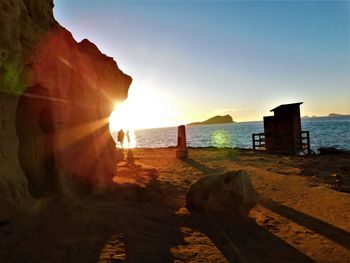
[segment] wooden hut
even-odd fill
[[[309,131],[305,132],[301,130],[300,106],[303,102],[298,102],[300,103],[285,104],[278,106],[270,111],[274,112],[274,116],[264,116],[264,133],[257,134],[253,134],[253,148],[263,148],[270,152],[294,154],[298,154],[301,152],[310,153],[310,148]],[[302,142],[306,139],[306,143]]]

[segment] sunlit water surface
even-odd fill
[[[187,136],[187,142],[189,147],[206,147],[210,146],[221,147],[229,147],[252,148],[252,133],[263,132],[263,122],[242,122],[242,123],[196,126],[186,126]],[[311,148],[315,151],[321,147],[336,147],[342,149],[346,149],[350,150],[350,117],[335,117],[331,118],[327,117],[304,119],[302,121],[302,130],[310,131],[311,141]],[[161,128],[141,130],[135,131],[135,148],[151,148],[175,146],[177,143],[177,127],[171,127],[167,128]],[[113,133],[114,139],[117,135]]]

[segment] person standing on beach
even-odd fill
[[[129,129],[126,134],[128,145],[129,148],[130,146],[130,138]]]
[[[123,130],[121,128],[120,131],[118,133],[118,141],[120,144],[123,149],[124,135],[125,137],[125,135]]]

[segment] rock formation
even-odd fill
[[[79,192],[89,192],[94,185],[105,185],[114,174],[114,142],[108,130],[108,118],[113,109],[114,103],[125,99],[132,79],[121,71],[113,59],[101,53],[96,46],[87,40],[77,43],[69,31],[63,28],[54,20],[52,12],[53,4],[52,0],[43,1],[25,0],[8,0],[0,2],[0,119],[0,211],[15,207],[20,209],[32,196],[39,198],[48,195],[52,192],[59,192],[70,195]]]
[[[211,213],[216,213],[232,215],[238,215],[247,216],[249,212],[257,203],[258,196],[251,182],[249,175],[243,171],[230,171],[220,175],[211,175],[203,177],[191,184],[186,195],[186,207],[190,210]]]
[[[211,118],[202,122],[196,122],[190,123],[187,125],[204,125],[217,124],[234,123],[234,122],[231,116],[229,115],[221,116],[217,115],[219,116],[215,116]]]

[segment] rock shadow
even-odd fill
[[[114,178],[113,194],[110,195],[113,202],[118,204],[123,210],[106,216],[105,218],[111,217],[106,221],[119,222],[119,226],[110,233],[114,234],[106,238],[107,241],[116,236],[122,234],[122,241],[124,246],[126,257],[125,261],[118,261],[112,258],[110,262],[169,262],[173,261],[173,256],[170,251],[171,247],[178,245],[183,243],[183,237],[180,231],[181,225],[181,219],[174,216],[174,211],[178,210],[178,205],[168,193],[179,193],[175,186],[158,180],[158,170],[151,168],[146,168],[139,164],[135,163],[136,158],[132,150],[128,149],[126,153],[125,160],[117,168],[117,174]]]
[[[210,168],[195,160],[191,158],[189,158],[181,160],[188,165],[191,166],[199,171],[204,174],[207,175],[217,174],[221,172],[215,169],[211,168]]]
[[[295,248],[274,235],[267,230],[255,223],[255,222],[252,218],[238,217],[240,216],[230,217],[222,215],[209,214],[205,215],[196,213],[192,213],[190,217],[187,218],[187,223],[191,228],[196,229],[206,234],[226,258],[230,262],[244,263],[251,262],[314,262],[313,260]]]
[[[174,216],[174,211],[178,210],[178,204],[172,201],[173,197],[167,193],[178,193],[176,186],[158,181],[157,170],[144,168],[133,161],[137,159],[133,156],[131,163],[127,161],[116,170],[124,170],[124,176],[130,175],[134,178],[135,182],[113,183],[104,191],[92,194],[80,200],[61,200],[34,215],[23,215],[23,222],[13,222],[11,227],[14,232],[4,237],[0,231],[0,262],[6,262],[157,262],[172,262],[174,258],[170,251],[171,248],[183,243],[183,237],[180,231],[181,227],[181,219]]]
[[[206,234],[222,253],[226,257],[229,262],[313,262],[313,260],[298,250],[259,225],[251,218],[236,216],[230,216],[206,213],[206,214],[193,213],[186,219],[187,223],[190,227],[198,230]],[[192,159],[185,160],[183,161],[206,175],[219,174],[220,171],[209,168]]]

